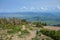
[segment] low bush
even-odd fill
[[[60,31],[51,30],[45,29],[41,29],[40,32],[45,35],[49,36],[55,40],[60,40]]]

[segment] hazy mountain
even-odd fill
[[[17,17],[25,19],[29,21],[42,21],[47,22],[51,24],[51,23],[54,24],[52,23],[56,23],[60,24],[60,12],[17,12],[15,13],[0,13],[0,17]]]

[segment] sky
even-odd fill
[[[47,12],[51,12],[60,11],[60,0],[0,0],[0,12],[21,12],[30,11],[34,11]]]

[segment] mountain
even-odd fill
[[[17,12],[13,13],[0,13],[0,17],[18,17],[22,19],[25,19],[29,21],[38,21],[47,22],[49,24],[60,24],[60,12]]]

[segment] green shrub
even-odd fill
[[[32,38],[32,40],[39,40],[41,39],[34,37],[36,38]]]
[[[21,34],[18,34],[18,36],[23,38],[23,37],[27,36],[30,32],[27,30],[23,30],[25,31],[21,31]]]
[[[21,27],[17,27],[19,26],[15,27],[11,29],[8,30],[7,33],[10,34],[16,33],[20,31],[21,31]]]
[[[55,40],[60,40],[60,31],[57,31],[45,29],[41,29],[40,32],[45,35],[49,36]]]

